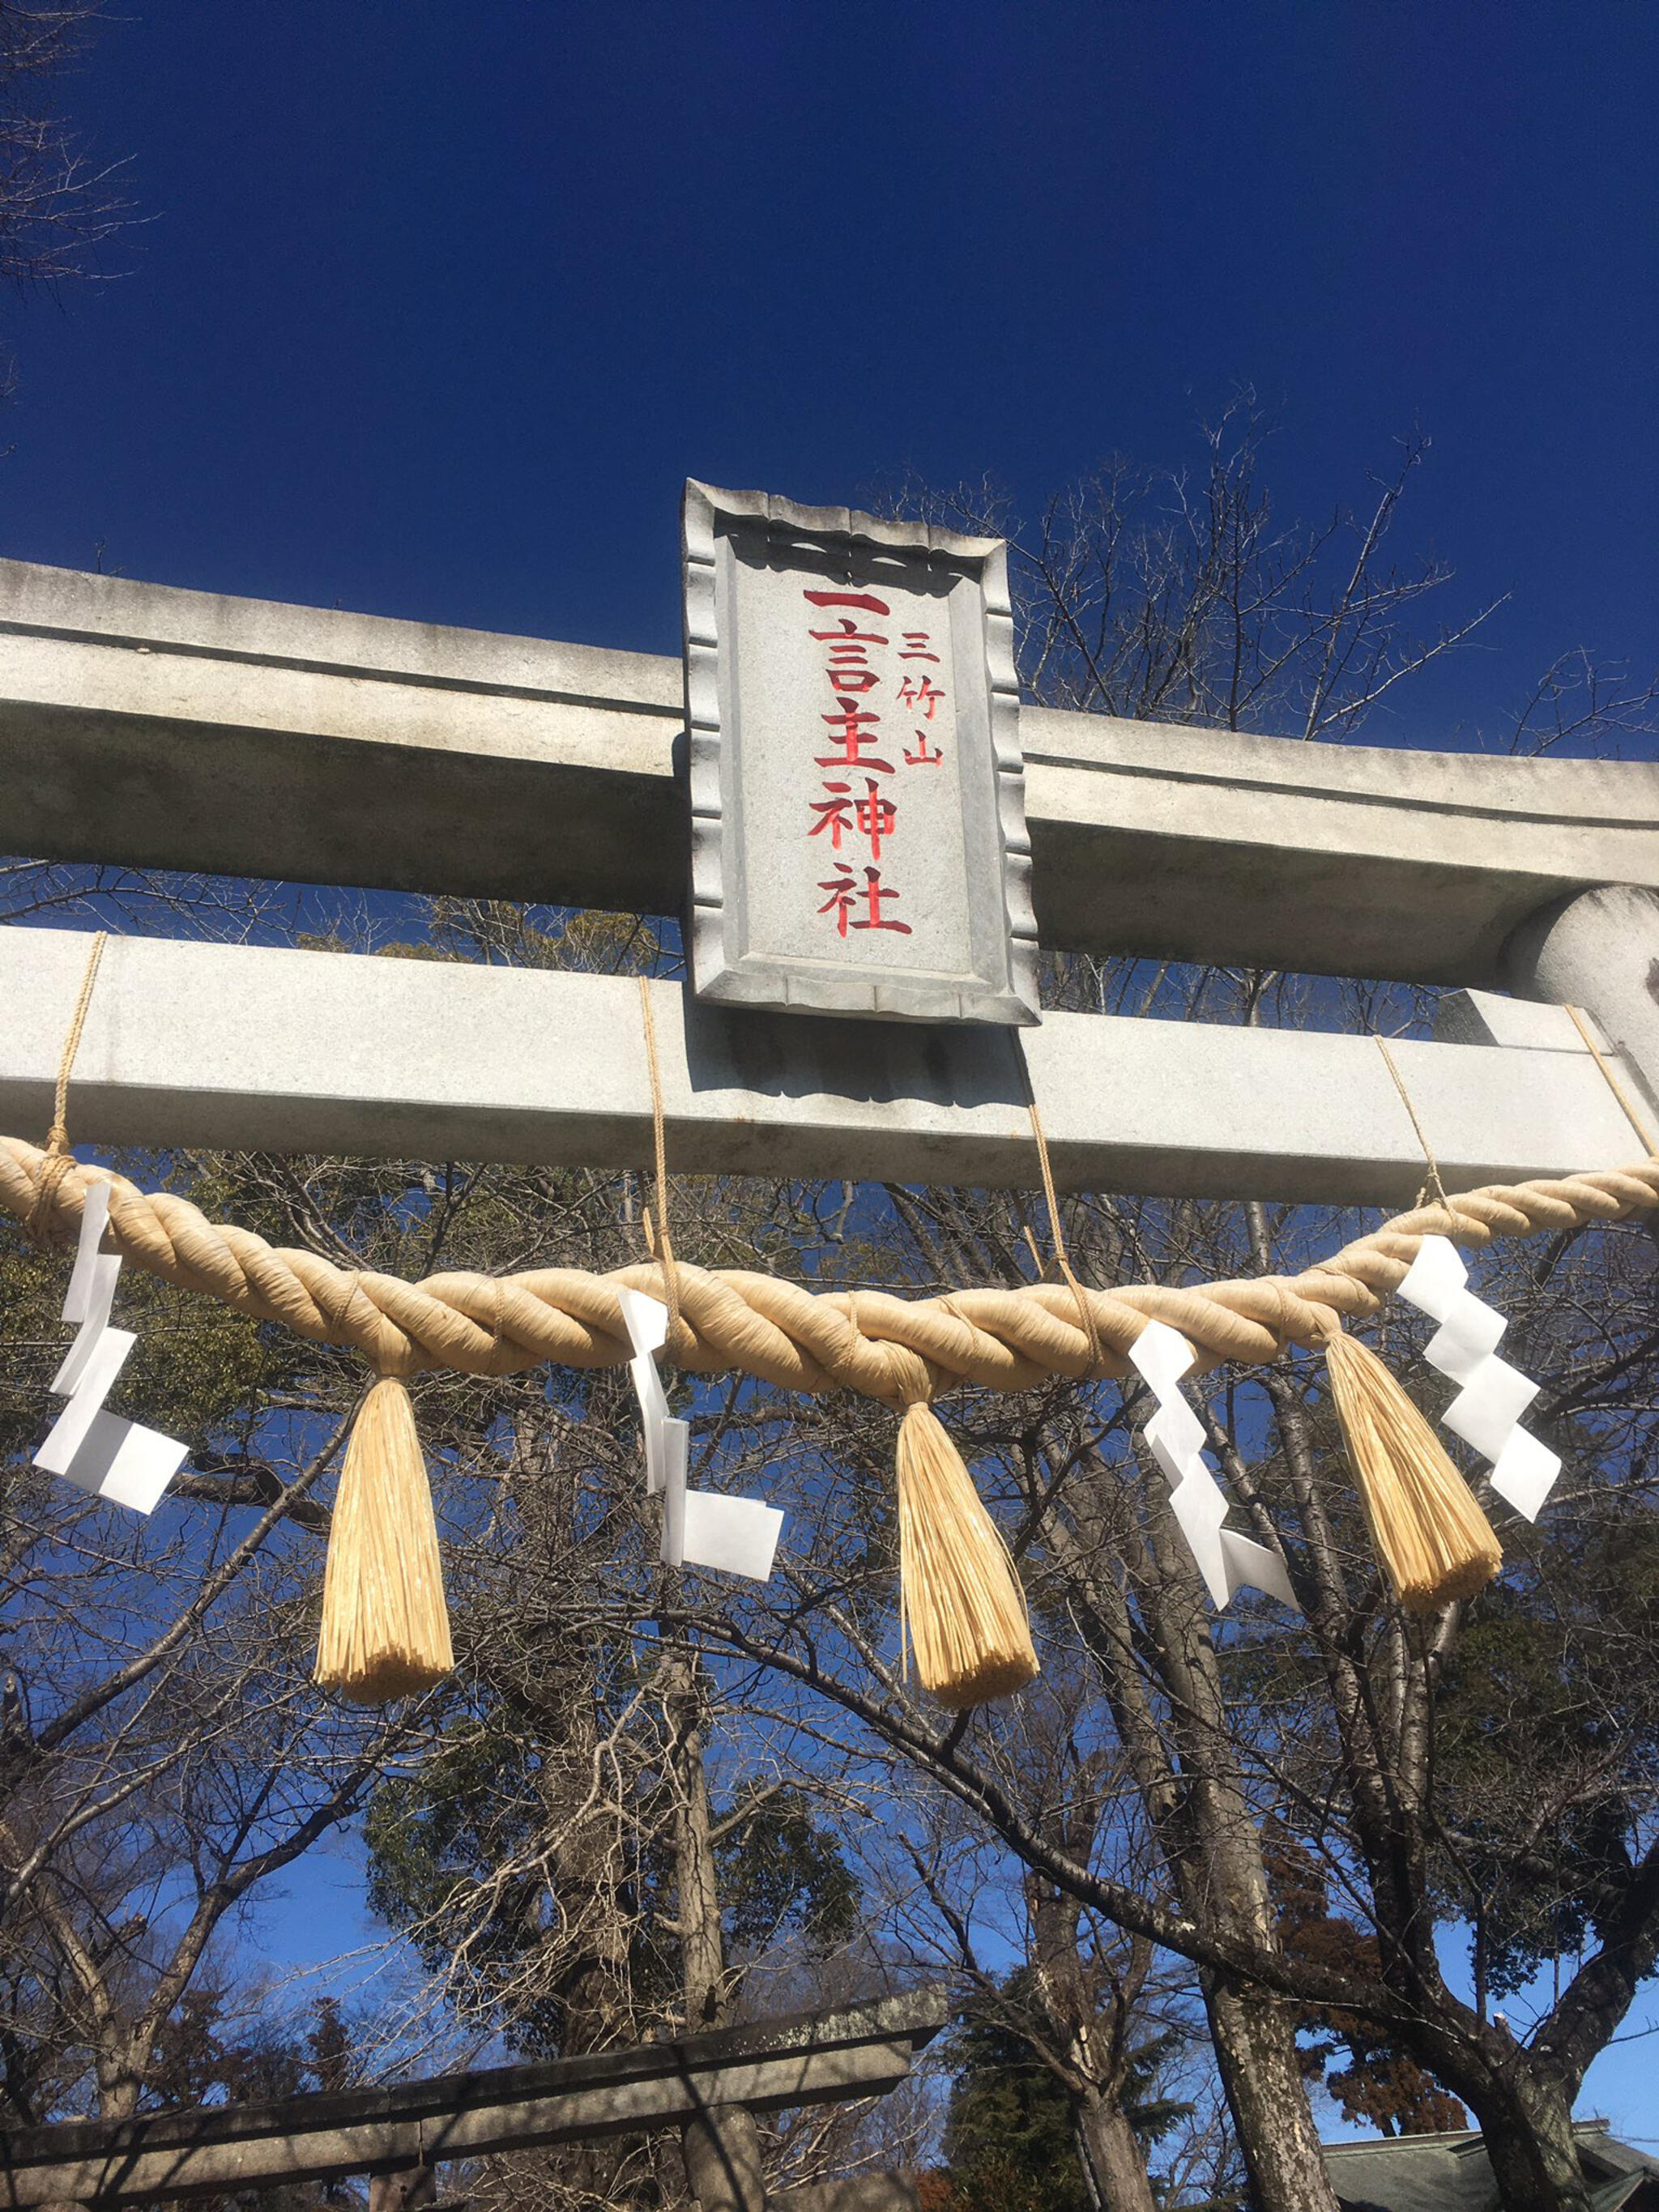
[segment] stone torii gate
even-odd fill
[[[1392,1049],[1449,1188],[1624,1164],[1637,1139],[1566,1005],[1589,1012],[1617,1074],[1650,1113],[1659,1110],[1659,768],[1322,745],[1016,707],[1005,598],[964,621],[952,595],[1000,552],[829,512],[690,487],[687,512],[687,662],[213,595],[0,562],[0,848],[33,857],[686,916],[697,989],[652,986],[670,1163],[682,1171],[1024,1186],[1033,1182],[1032,1099],[1061,1185],[1145,1194],[1407,1206],[1423,1179],[1422,1143],[1382,1054],[1358,1036],[1048,1013],[1014,1046],[1003,1024],[1031,1023],[1034,946],[1454,986],[1437,1040]],[[649,1157],[653,1090],[634,984],[627,980],[127,937],[109,945],[76,1062],[74,1129],[85,1140],[622,1168]],[[763,989],[711,919],[733,908],[729,745],[781,684],[743,609],[775,553],[795,592],[805,572],[842,607],[931,608],[950,634],[953,674],[982,683],[982,782],[951,831],[995,862],[1000,953],[975,919],[953,1015],[910,980],[815,986],[773,961]],[[87,933],[29,926],[0,931],[0,1127],[43,1132],[89,945]],[[738,2177],[715,2114],[697,2191],[722,2212],[760,2212],[757,2177]],[[841,708],[848,764],[862,769],[860,689],[852,616],[840,614]],[[95,2147],[63,2142],[13,2203],[82,2190],[43,2169]]]
[[[678,660],[205,594],[18,562],[0,562],[0,848],[26,856],[677,914],[688,904],[684,712]],[[1021,715],[1036,933],[1054,947],[1457,985],[1437,1042],[1401,1042],[1395,1053],[1449,1185],[1620,1163],[1633,1136],[1559,1001],[1587,1008],[1650,1106],[1659,1096],[1659,768],[1325,745],[1024,708]],[[438,966],[131,937],[111,944],[76,1067],[76,1130],[99,1143],[177,1143],[617,1167],[647,1157],[651,1094],[632,985],[611,977]],[[1022,1042],[1060,1181],[1125,1192],[1406,1205],[1421,1182],[1422,1152],[1386,1069],[1364,1038],[1051,1013]],[[672,1162],[681,1170],[1024,1185],[1033,1171],[1022,1074],[998,1030],[767,1013],[705,1003],[663,983],[654,992]],[[45,1128],[64,1032],[86,962],[85,933],[28,927],[0,936],[0,1121],[15,1131]]]
[[[690,2038],[551,2062],[472,2071],[391,2086],[295,2095],[274,2100],[0,2131],[0,2212],[45,2212],[82,2203],[101,2210],[368,2174],[373,2212],[427,2201],[434,2167],[483,2154],[675,2129],[681,2131],[690,2181],[705,2212],[915,2212],[915,2191],[901,2176],[875,2173],[766,2195],[750,2137],[734,2140],[721,2121],[729,2107],[763,2112],[885,2095],[909,2077],[914,2057],[946,2024],[945,1991],[928,1988],[835,2012],[785,2016]]]

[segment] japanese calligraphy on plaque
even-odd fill
[[[699,997],[769,1008],[917,1020],[1024,1024],[1036,1022],[1036,952],[1012,636],[1003,544],[688,483],[684,507],[685,668],[692,827],[691,967]]]

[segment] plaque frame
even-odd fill
[[[1030,862],[1006,544],[917,523],[884,522],[851,508],[806,507],[769,493],[723,489],[688,479],[682,509],[685,708],[688,734],[690,836],[689,952],[695,993],[701,1000],[781,1011],[902,1020],[1030,1025],[1039,1022],[1036,927],[1030,898]],[[982,732],[972,784],[958,775],[966,848],[974,846],[981,866],[964,871],[973,954],[961,973],[906,975],[902,971],[803,959],[744,942],[746,904],[732,888],[740,861],[735,649],[722,650],[720,565],[734,562],[737,538],[752,547],[758,535],[770,554],[799,553],[872,590],[922,574],[969,583],[976,595],[984,651],[979,669],[952,658],[958,725]]]

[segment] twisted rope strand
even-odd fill
[[[1437,1160],[1411,1095],[1387,1042],[1379,1035],[1374,1038],[1408,1116],[1428,1166],[1428,1178],[1419,1195],[1431,1194],[1442,1204],[1446,1203],[1446,1194]]]
[[[1659,1152],[1652,1130],[1639,1114],[1603,1055],[1583,1014],[1577,1006],[1568,1003],[1565,1008],[1592,1056],[1597,1069],[1650,1157]]]
[[[1054,1264],[1072,1294],[1088,1343],[1091,1368],[1100,1367],[1103,1351],[1093,1316],[1091,1305],[1072,1267],[1065,1241],[1062,1221],[1044,1132],[1028,1071],[1028,1110],[1036,1150],[1048,1218]]]
[[[850,1293],[817,1294],[762,1273],[678,1265],[680,1365],[694,1372],[738,1371],[813,1396],[847,1388],[901,1409],[918,1394],[920,1361],[934,1391],[963,1382],[999,1389],[1027,1390],[1055,1373],[1079,1379],[1126,1376],[1127,1352],[1149,1319],[1164,1320],[1193,1343],[1200,1367],[1268,1362],[1288,1346],[1317,1346],[1340,1322],[1370,1317],[1397,1285],[1426,1235],[1442,1234],[1465,1246],[1608,1220],[1659,1206],[1659,1159],[1637,1166],[1483,1188],[1405,1212],[1294,1277],[1268,1276],[1180,1288],[1135,1285],[1106,1291],[1056,1283],[963,1290],[916,1301],[860,1291],[854,1327]],[[458,1271],[413,1283],[370,1272],[349,1273],[307,1251],[274,1248],[246,1229],[213,1224],[190,1202],[170,1193],[144,1194],[121,1176],[72,1160],[49,1195],[48,1212],[67,1232],[77,1224],[90,1185],[108,1182],[112,1243],[131,1264],[260,1319],[281,1322],[312,1340],[353,1345],[384,1374],[446,1367],[473,1374],[511,1372],[549,1361],[579,1367],[622,1366],[631,1355],[616,1291],[625,1287],[659,1296],[664,1271],[647,1261],[600,1275],[568,1268],[535,1269],[504,1278]],[[24,1140],[0,1136],[0,1207],[26,1222],[43,1199],[49,1156]],[[1093,1322],[1098,1357],[1078,1320],[1079,1297]]]
[[[638,978],[649,1082],[652,1096],[656,1205],[655,1234],[648,1208],[644,1217],[647,1242],[659,1264],[668,1320],[665,1347],[671,1358],[678,1356],[680,1322],[679,1272],[672,1247],[669,1215],[670,1191],[666,1165],[665,1106],[649,978],[642,975]]]
[[[54,1234],[52,1219],[55,1194],[73,1159],[67,1127],[67,1104],[70,1085],[99,967],[109,933],[101,930],[94,933],[60,1058],[55,1088],[53,1113],[46,1152],[46,1164],[25,1227],[30,1239],[43,1249],[50,1249]]]

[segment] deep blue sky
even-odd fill
[[[995,473],[1029,505],[1114,449],[1150,464],[1190,454],[1192,422],[1249,382],[1283,422],[1272,468],[1283,511],[1311,516],[1355,495],[1415,421],[1435,439],[1405,536],[1455,561],[1466,602],[1514,589],[1483,651],[1420,695],[1396,739],[1449,743],[1461,722],[1492,720],[1547,657],[1571,645],[1652,665],[1659,453],[1655,235],[1659,11],[1632,0],[1533,4],[1032,5],[554,4],[124,0],[66,99],[148,216],[119,283],[1,311],[23,376],[0,470],[0,551],[72,565],[105,564],[146,579],[658,650],[678,647],[676,497],[685,473],[842,502],[912,466],[935,481]]]

